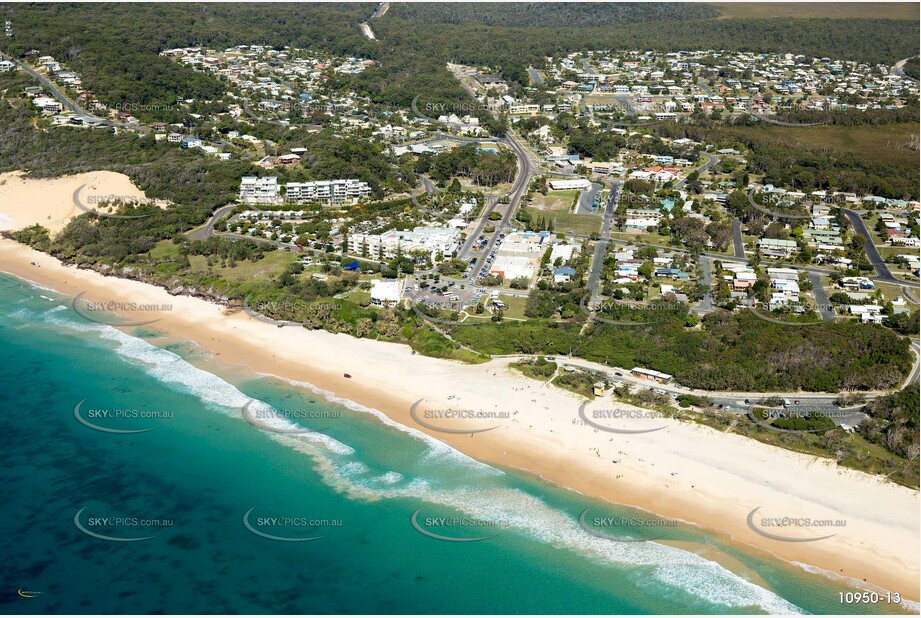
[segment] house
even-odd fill
[[[787,240],[767,238],[763,238],[758,241],[759,249],[763,255],[771,257],[790,257],[797,249],[797,243],[791,240]]]
[[[181,148],[198,148],[202,147],[203,143],[201,139],[193,137],[188,137],[181,140]]]
[[[866,277],[843,277],[839,282],[841,286],[846,289],[857,290],[871,290],[875,288],[873,281]]]
[[[53,113],[57,113],[61,112],[63,108],[60,102],[53,98],[49,97],[37,97],[32,100],[34,106],[41,108],[43,112]]]
[[[568,267],[561,267],[554,270],[553,275],[553,279],[554,283],[567,283],[571,281],[573,276],[577,273],[574,268]]]
[[[372,305],[388,308],[396,306],[400,301],[403,290],[403,283],[401,280],[383,281],[376,280],[372,280],[371,297],[370,301]]]

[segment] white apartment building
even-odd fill
[[[317,181],[298,183],[287,183],[285,201],[296,203],[325,203],[330,204],[355,203],[359,200],[370,196],[371,189],[369,184],[355,179],[336,179],[338,180]]]
[[[261,178],[253,176],[246,176],[241,179],[239,198],[240,201],[247,204],[281,204],[281,199],[277,177],[265,177]]]
[[[388,258],[393,258],[400,254],[404,255],[412,251],[420,250],[435,254],[440,253],[444,256],[449,256],[458,248],[460,232],[456,229],[447,227],[417,227],[412,230],[391,230],[378,235],[364,234],[349,235],[348,239],[349,253],[358,256],[365,256],[374,259],[381,257]]]

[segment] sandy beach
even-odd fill
[[[49,179],[29,179],[21,172],[0,173],[0,230],[11,231],[38,224],[48,229],[53,234],[63,229],[72,218],[83,213],[73,198],[76,192],[80,202],[85,208],[106,212],[102,202],[129,202],[146,200],[144,193],[132,183],[129,177],[123,174],[107,171],[97,171]]]
[[[664,426],[663,430],[629,435],[600,431],[578,421],[580,399],[566,391],[524,377],[508,367],[506,358],[474,366],[414,355],[408,347],[293,327],[280,328],[200,299],[170,295],[162,288],[65,266],[52,257],[7,240],[0,240],[0,270],[71,296],[85,292],[84,298],[98,302],[115,301],[171,306],[169,310],[130,313],[130,320],[158,320],[145,326],[196,344],[219,364],[241,367],[291,380],[308,382],[341,397],[380,411],[398,423],[419,429],[482,461],[533,473],[548,481],[611,502],[639,507],[661,516],[693,523],[784,559],[878,586],[913,600],[919,599],[919,492],[814,457],[791,452],[694,424],[667,419],[635,418],[604,421],[613,427],[646,428]],[[836,525],[764,527],[761,517],[832,520]],[[464,420],[431,417],[427,410],[464,410],[507,414]],[[791,538],[832,537],[812,542],[778,541],[752,531],[747,519],[755,508],[754,523],[761,530]],[[417,401],[416,414],[425,424],[443,429],[464,429],[464,433],[446,433],[419,424],[409,412]],[[589,410],[630,407],[608,401],[592,404]]]

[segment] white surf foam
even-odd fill
[[[351,410],[372,415],[385,425],[412,436],[426,444],[429,450],[427,456],[436,457],[468,466],[488,475],[501,476],[503,472],[473,458],[421,431],[404,425],[395,421],[380,411],[337,396],[331,392],[320,388],[308,382],[288,379],[272,374],[259,374],[264,376],[273,378],[297,387],[306,389],[315,394],[323,397],[328,401]]]
[[[606,564],[628,567],[645,567],[649,577],[709,602],[732,608],[759,608],[770,613],[797,613],[799,609],[775,594],[747,581],[721,566],[688,551],[654,543],[617,543],[595,537],[580,528],[574,518],[517,489],[460,487],[446,489],[433,486],[427,479],[414,479],[401,484],[402,478],[397,472],[371,479],[361,479],[370,470],[365,463],[353,458],[355,450],[324,434],[312,433],[295,435],[270,433],[274,439],[309,455],[326,484],[352,498],[372,501],[384,499],[410,499],[448,507],[477,518],[508,521],[512,530],[543,543]],[[107,325],[79,323],[48,311],[47,321],[77,330],[96,333],[101,337],[116,343],[115,352],[143,365],[150,375],[167,384],[175,386],[226,412],[239,411],[251,399],[218,376],[197,368],[175,354]],[[417,431],[392,422],[379,412],[338,398],[330,398],[335,402],[376,416],[386,423],[423,440],[431,446],[451,448]],[[321,395],[325,392],[306,383],[294,383]],[[464,460],[492,469],[461,454]]]

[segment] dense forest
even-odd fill
[[[901,456],[914,461],[919,457],[919,401],[917,383],[913,387],[909,387],[899,392],[876,399],[867,405],[867,412],[870,418],[859,425],[859,432],[870,441],[883,445]]]
[[[646,366],[672,374],[680,383],[690,387],[711,390],[750,391],[834,391],[854,389],[882,389],[896,387],[912,367],[909,342],[883,327],[869,327],[853,322],[792,328],[764,321],[748,312],[737,314],[719,312],[705,316],[702,330],[685,329],[685,316],[674,310],[670,315],[649,326],[629,327],[595,324],[582,334],[580,323],[561,323],[533,320],[526,323],[504,322],[456,329],[455,338],[479,351],[492,354],[571,354],[590,360],[620,367]]]
[[[127,174],[149,197],[167,199],[177,204],[200,207],[204,210],[196,216],[202,220],[207,212],[236,198],[241,176],[265,172],[246,160],[219,160],[195,150],[182,149],[170,144],[134,134],[116,134],[104,129],[59,128],[52,130],[35,129],[31,112],[22,99],[15,98],[15,89],[23,83],[24,75],[0,74],[0,92],[8,90],[7,97],[0,99],[0,171],[27,170],[30,175],[49,177],[99,170],[110,170]],[[356,178],[370,183],[375,195],[382,195],[385,189],[408,190],[415,181],[411,168],[401,169],[390,162],[380,145],[365,140],[333,137],[328,130],[318,133],[302,132],[298,145],[307,148],[309,152],[298,167],[281,170],[282,182],[335,178]]]
[[[422,155],[416,165],[416,172],[429,174],[436,182],[443,185],[453,177],[459,176],[468,178],[477,185],[486,186],[494,186],[499,183],[513,181],[517,170],[517,160],[514,154],[507,150],[496,152],[479,152],[477,145],[469,145],[431,155]]]
[[[717,17],[720,13],[708,5],[692,3],[659,3],[650,5],[645,3],[551,3],[511,2],[507,3],[398,3],[389,9],[396,17],[428,23],[463,24],[469,25],[478,24],[510,27],[553,26],[564,24],[574,27],[590,27],[607,26],[629,23],[684,19],[704,19]]]
[[[655,131],[663,136],[673,138],[683,137],[715,144],[721,147],[738,147],[752,150],[748,170],[763,177],[763,182],[809,191],[824,189],[840,190],[900,199],[918,199],[920,181],[916,151],[904,150],[904,157],[911,161],[907,165],[892,156],[899,152],[894,144],[886,148],[866,142],[853,148],[829,148],[819,132],[824,131],[829,140],[836,137],[831,132],[839,129],[832,127],[784,128],[743,120],[734,124],[726,125],[704,119],[698,119],[690,123],[664,123],[656,126]],[[891,127],[904,127],[907,133],[916,133],[918,125],[903,123],[893,120]],[[917,114],[917,105],[908,110]]]
[[[170,104],[178,96],[207,99],[221,92],[218,81],[158,56],[158,51],[179,46],[226,46],[253,42],[281,48],[286,45],[375,59],[380,66],[351,78],[357,90],[379,103],[404,106],[422,92],[432,100],[459,100],[466,95],[444,67],[447,61],[496,67],[509,81],[526,84],[525,66],[538,63],[546,56],[584,50],[612,48],[673,50],[705,48],[798,53],[889,64],[918,53],[917,21],[876,19],[713,19],[714,10],[702,4],[618,4],[565,5],[555,4],[397,4],[373,23],[378,41],[363,37],[357,24],[372,14],[375,4],[129,4],[8,4],[0,8],[0,16],[13,22],[16,36],[0,41],[3,50],[18,56],[33,48],[57,57],[83,76],[85,85],[105,103]]]

